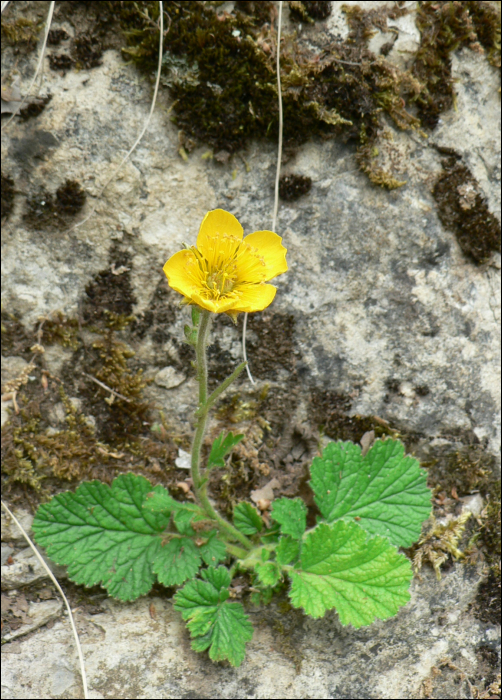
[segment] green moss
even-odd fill
[[[41,341],[43,345],[49,345],[58,344],[64,347],[76,350],[81,345],[78,338],[79,328],[79,324],[77,319],[69,318],[61,312],[55,312],[48,320],[40,319],[42,335]]]
[[[31,51],[35,49],[37,42],[39,33],[43,25],[43,21],[37,21],[22,17],[16,19],[11,21],[7,20],[2,17],[1,24],[1,30],[2,36],[8,44],[18,47],[20,45],[27,51]]]
[[[451,156],[443,161],[443,171],[433,187],[433,195],[438,206],[438,214],[444,226],[455,234],[464,254],[479,264],[485,263],[490,257],[493,251],[500,251],[501,243],[501,229],[499,221],[490,211],[476,181],[466,166],[459,162],[455,156]]]
[[[38,469],[40,456],[37,449],[36,438],[39,428],[39,415],[34,411],[23,410],[20,421],[15,425],[11,419],[6,425],[2,427],[2,473],[8,476],[9,481],[27,486],[37,492],[41,492],[42,482],[46,475]]]

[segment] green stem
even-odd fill
[[[219,528],[238,541],[248,550],[253,548],[252,542],[244,535],[221,516],[211,504],[207,495],[207,480],[203,480],[200,473],[200,455],[208,417],[207,359],[206,350],[208,342],[211,319],[210,312],[202,309],[199,324],[196,351],[197,375],[199,386],[199,407],[196,413],[197,421],[192,447],[191,460],[191,474],[193,482],[193,486],[196,497],[208,516],[216,522]]]
[[[204,406],[198,409],[198,414],[204,410],[208,411],[211,407],[218,399],[222,394],[238,377],[241,373],[247,366],[247,362],[244,362],[239,365],[229,377],[224,380],[220,386],[211,393],[206,402]]]

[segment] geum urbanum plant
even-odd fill
[[[86,586],[102,584],[114,598],[129,602],[149,592],[155,580],[166,586],[180,586],[174,597],[174,607],[186,619],[195,651],[208,650],[213,661],[227,660],[236,667],[242,663],[246,643],[252,638],[252,626],[241,602],[231,600],[230,586],[237,571],[248,571],[252,578],[252,603],[267,602],[288,578],[291,604],[317,619],[334,607],[343,625],[366,626],[374,620],[391,618],[409,599],[409,587],[412,576],[410,562],[397,548],[410,546],[420,536],[421,524],[430,514],[430,493],[426,485],[426,475],[414,458],[405,455],[402,443],[394,439],[378,440],[364,456],[359,445],[348,442],[331,442],[312,463],[310,484],[321,515],[315,527],[306,529],[307,508],[300,498],[279,498],[273,501],[268,523],[248,501],[236,505],[231,523],[217,513],[208,496],[208,474],[212,468],[224,466],[224,459],[243,436],[223,433],[214,441],[205,469],[201,472],[200,455],[209,411],[246,366],[243,362],[214,392],[208,394],[206,353],[212,313],[226,313],[235,319],[238,313],[264,310],[272,301],[277,289],[266,282],[287,271],[286,252],[278,235],[269,231],[255,232],[243,239],[243,229],[234,216],[220,209],[208,213],[201,224],[196,246],[176,253],[163,267],[169,283],[192,307],[192,324],[185,327],[186,341],[195,346],[199,396],[191,458],[191,473],[195,502],[178,502],[160,484],[154,487],[142,476],[129,473],[117,477],[110,487],[98,481],[82,483],[75,492],[60,493],[38,509],[33,527],[37,541],[57,564],[67,565],[70,579]]]

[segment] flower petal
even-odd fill
[[[238,265],[238,281],[256,282],[261,281],[268,281],[288,270],[286,259],[287,249],[281,244],[282,238],[273,232],[264,230],[252,233],[245,238],[239,252]]]
[[[252,312],[261,311],[270,305],[274,298],[277,290],[273,285],[263,283],[259,284],[239,285],[234,290],[237,294],[239,299],[235,301],[230,310],[237,312]]]
[[[202,222],[197,239],[197,248],[206,259],[211,268],[220,268],[222,263],[231,259],[243,238],[243,229],[236,217],[220,208],[207,213]]]
[[[209,299],[197,292],[192,295],[192,301],[201,307],[214,313],[223,313],[233,308],[233,306],[236,302],[236,297],[222,297],[219,299]]]
[[[183,250],[174,254],[164,265],[163,270],[168,280],[169,286],[186,297],[191,299],[194,292],[202,286],[203,280],[203,276],[196,257],[192,250]]]

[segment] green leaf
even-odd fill
[[[285,566],[290,564],[298,559],[300,552],[300,545],[299,541],[287,536],[281,537],[278,545],[275,551],[277,563],[281,566]]]
[[[174,608],[181,612],[183,619],[188,621],[188,628],[192,637],[192,648],[198,652],[209,648],[209,656],[214,661],[228,659],[233,666],[240,666],[245,654],[245,645],[252,637],[252,626],[240,603],[228,602],[230,575],[225,567],[205,569],[202,573],[204,580],[189,581],[174,597]]]
[[[177,530],[181,534],[193,536],[195,535],[195,531],[191,524],[200,521],[207,521],[207,517],[203,511],[197,506],[193,504],[184,504],[184,506],[174,513],[173,520]]]
[[[271,518],[280,524],[282,533],[286,535],[290,535],[296,539],[300,539],[304,533],[306,528],[306,519],[307,509],[304,502],[299,498],[292,499],[284,498],[280,498],[272,503]]]
[[[407,603],[410,597],[408,590],[412,576],[411,565],[404,555],[400,554],[384,537],[368,538],[364,530],[357,523],[339,521],[332,525],[321,524],[311,531],[303,541],[300,562],[291,575],[292,586],[289,593],[292,604],[296,607],[303,607],[306,613],[316,618],[324,616],[327,609],[336,608],[342,624],[352,624],[355,628],[372,623],[376,618],[386,619],[395,615],[399,608]]]
[[[273,586],[277,584],[281,577],[281,572],[276,562],[271,561],[267,561],[266,563],[256,565],[255,569],[259,579],[265,586]]]
[[[218,539],[217,533],[215,531],[211,533],[207,533],[209,536],[208,540],[200,546],[199,551],[202,558],[207,565],[212,567],[216,566],[219,562],[224,560],[227,556],[225,543]]]
[[[166,586],[180,585],[190,578],[193,578],[197,572],[201,564],[201,557],[197,548],[193,540],[187,537],[173,538],[162,545],[153,562],[153,570],[157,574],[159,582]]]
[[[161,534],[169,522],[169,515],[150,511],[141,507],[146,496],[152,489],[152,485],[144,477],[125,473],[116,478],[111,486],[95,481],[82,483],[74,493],[67,492],[56,495],[51,501],[39,507],[33,525],[36,542],[45,548],[49,557],[56,563],[68,566],[68,576],[75,582],[89,587],[101,583],[113,597],[126,601],[133,600],[148,592],[155,580],[152,563],[161,548]]]
[[[272,523],[271,527],[264,532],[260,538],[260,540],[264,545],[277,544],[280,538],[280,525],[277,523]]]
[[[200,319],[200,309],[196,306],[192,306],[191,309],[191,313],[192,323],[194,326],[198,326]]]
[[[322,456],[314,459],[311,469],[311,486],[315,495],[315,501],[327,522],[333,522],[341,518],[354,519],[370,534],[387,536],[391,542],[397,546],[408,547],[419,538],[422,523],[431,513],[431,494],[426,485],[426,472],[421,469],[417,460],[404,454],[404,446],[400,441],[388,439],[377,441],[363,458],[360,446],[349,442],[332,442],[327,445]]]
[[[151,512],[156,512],[169,514],[178,510],[179,509],[184,507],[184,504],[177,501],[171,497],[167,489],[161,485],[157,485],[151,492],[146,495],[143,505],[143,508]]]
[[[255,508],[250,504],[246,502],[241,502],[234,508],[234,524],[236,528],[246,535],[252,535],[262,531],[263,522],[261,517]]]
[[[225,467],[224,457],[243,439],[244,435],[242,434],[238,434],[234,436],[230,431],[224,439],[224,434],[223,432],[214,440],[208,460],[207,467],[208,469],[216,467]]]

